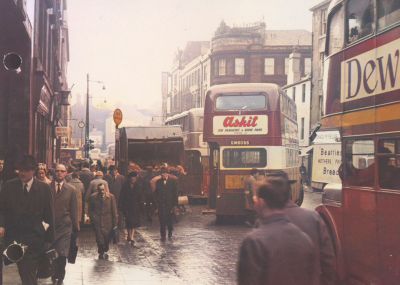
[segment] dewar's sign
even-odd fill
[[[268,116],[264,115],[241,115],[237,116],[231,115],[225,116],[217,116],[213,117],[213,134],[216,135],[264,135],[268,134]]]
[[[360,99],[400,89],[400,39],[399,39],[366,52],[342,62],[341,67],[341,84],[342,88],[341,93],[341,101],[342,103]]]

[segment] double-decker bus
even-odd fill
[[[209,204],[211,208],[216,208],[217,221],[222,220],[227,216],[247,216],[246,194],[244,190],[244,181],[254,167],[262,172],[279,169],[288,173],[290,179],[297,181],[292,187],[292,199],[301,205],[304,193],[300,182],[299,165],[299,153],[296,114],[296,104],[276,84],[260,83],[239,83],[212,86],[208,91],[206,96],[204,114],[204,140],[208,143],[210,150],[210,179]]]
[[[325,114],[321,121],[322,129],[335,129],[339,131],[342,145],[341,152],[342,165],[339,170],[341,184],[325,185],[323,203],[317,209],[328,224],[334,242],[341,284],[400,284],[400,90],[400,0],[333,0],[328,11],[328,29],[326,43],[326,58],[324,66],[324,98]]]
[[[203,126],[204,108],[194,108],[173,116],[166,119],[165,124],[168,125],[181,125],[184,144],[184,166],[187,174],[181,177],[181,181],[182,189],[184,189],[184,193],[188,195],[191,202],[200,199],[206,199],[207,195],[209,180],[208,171],[209,173],[208,160],[209,152],[207,143],[203,142]]]

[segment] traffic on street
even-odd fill
[[[85,0],[0,0],[0,285],[153,284],[320,285],[400,285],[400,108],[400,0],[314,0],[300,1],[160,0]]]

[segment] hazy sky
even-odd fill
[[[311,31],[311,13],[308,8],[322,1],[316,0],[289,0],[283,1],[269,0],[125,0],[68,0],[68,11],[70,50],[69,77],[69,85],[75,84],[73,91],[75,98],[77,93],[86,94],[86,72],[92,79],[104,81],[107,90],[102,91],[101,86],[94,83],[90,84],[93,96],[107,96],[107,100],[122,108],[127,102],[136,104],[141,108],[160,110],[161,94],[161,71],[169,71],[176,49],[184,47],[187,41],[210,40],[222,19],[229,25],[237,25],[264,20],[268,29],[306,29]]]

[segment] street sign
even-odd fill
[[[59,137],[68,137],[69,132],[70,128],[68,127],[57,127],[55,128],[56,136]]]
[[[121,124],[122,120],[123,117],[122,112],[121,110],[117,108],[117,110],[116,108],[113,115],[113,119],[117,129],[120,124]]]

